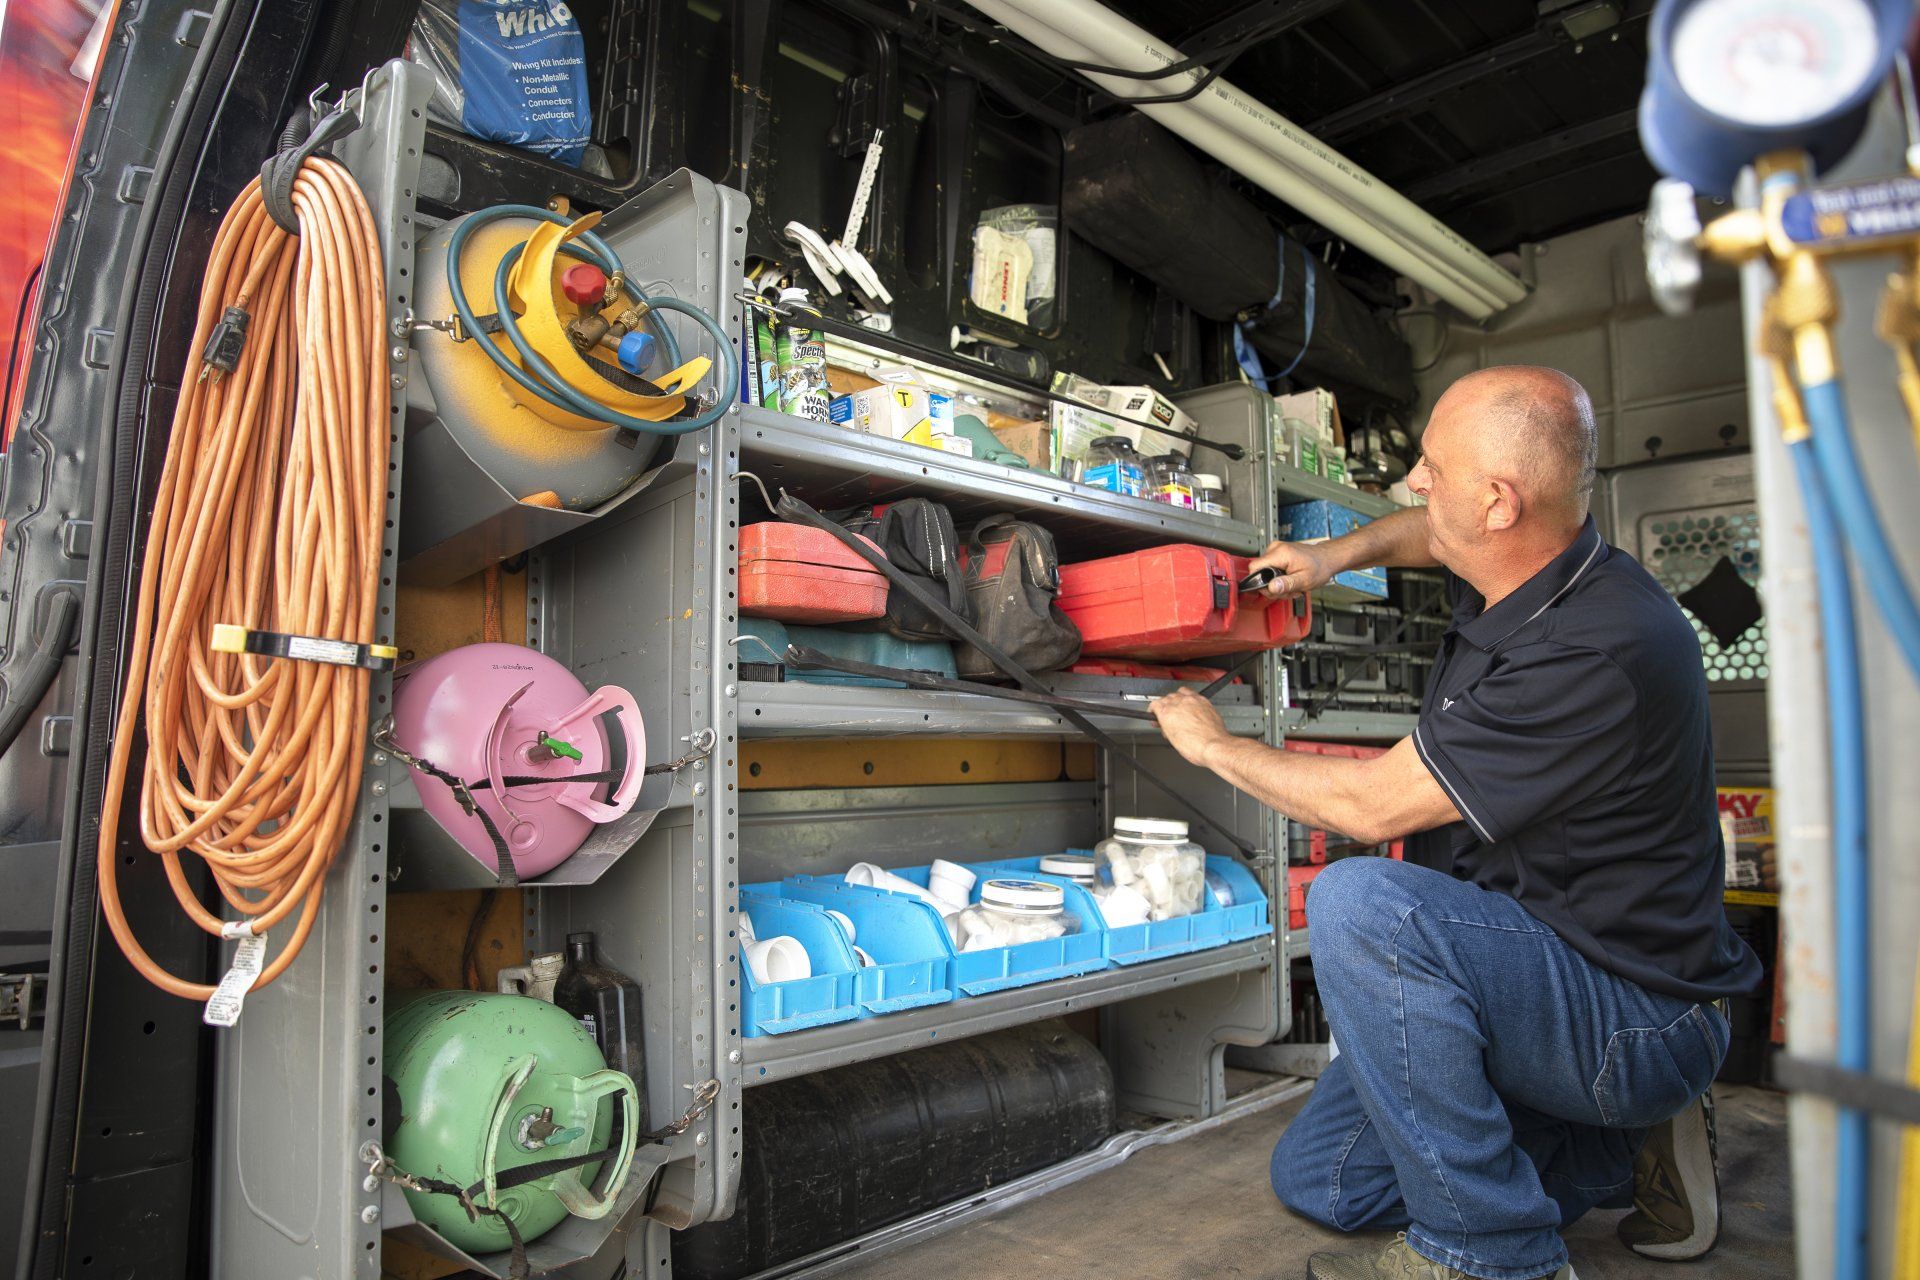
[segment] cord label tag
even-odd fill
[[[239,939],[231,966],[221,979],[203,1011],[203,1022],[211,1026],[232,1027],[239,1021],[245,996],[258,979],[264,968],[267,948],[267,936],[250,933],[247,922],[237,921],[223,925],[223,935]]]

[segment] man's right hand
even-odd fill
[[[1337,570],[1324,544],[1274,542],[1268,546],[1263,554],[1249,562],[1253,571],[1271,567],[1278,576],[1262,590],[1271,599],[1282,599],[1307,592],[1323,585],[1332,578]]]

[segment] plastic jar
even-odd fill
[[[1146,486],[1146,471],[1143,461],[1131,442],[1122,435],[1095,438],[1088,446],[1080,476],[1080,483],[1130,497],[1144,497]]]
[[[1194,486],[1194,508],[1199,512],[1225,518],[1231,518],[1231,509],[1228,495],[1221,477],[1210,473],[1197,473],[1193,476]]]
[[[1081,887],[1091,891],[1098,886],[1098,863],[1094,858],[1082,855],[1064,854],[1042,856],[1038,869],[1042,874],[1058,876],[1072,881]]]
[[[1195,505],[1195,477],[1185,457],[1177,453],[1170,453],[1154,458],[1151,463],[1148,496],[1154,501],[1185,509],[1193,509]]]
[[[1113,837],[1096,845],[1095,854],[1106,862],[1116,887],[1124,887],[1139,893],[1149,903],[1149,920],[1161,921],[1202,911],[1205,886],[1205,850],[1188,838],[1188,824],[1182,821],[1140,818],[1117,818]]]
[[[1064,892],[1060,886],[1029,880],[1007,878],[988,880],[981,885],[979,901],[958,913],[952,925],[956,943],[965,953],[1057,938],[1081,931],[1079,916],[1064,909]]]

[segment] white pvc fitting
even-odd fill
[[[1132,888],[1124,885],[1117,885],[1097,899],[1103,918],[1110,927],[1124,927],[1146,923],[1151,915],[1151,905],[1144,896]]]
[[[968,905],[971,893],[977,878],[973,872],[965,867],[946,859],[935,859],[931,865],[929,872],[929,890],[948,907],[962,908]]]
[[[949,905],[928,889],[870,863],[857,863],[849,868],[845,876],[847,883],[910,895],[927,902],[943,912],[949,909]]]
[[[854,943],[857,935],[855,926],[850,917],[839,911],[829,908],[824,911],[839,927],[844,934],[849,945]]]
[[[878,961],[861,947],[855,946],[851,948],[861,967],[875,967]]]
[[[740,943],[743,947],[757,940],[757,934],[751,917],[746,911],[740,911],[738,917],[736,929]]]
[[[763,985],[804,979],[812,976],[811,960],[805,948],[795,937],[782,935],[754,942],[743,949],[750,971],[757,984]]]

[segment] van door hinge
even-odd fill
[[[36,974],[0,974],[0,1022],[14,1022],[22,1030],[29,1030],[40,1023],[44,1015],[46,977]]]

